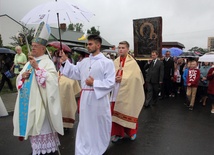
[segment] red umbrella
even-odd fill
[[[54,42],[49,42],[48,45],[58,49],[60,49],[60,42],[58,41],[52,41]],[[69,46],[63,43],[62,44],[61,42],[63,51],[67,52],[71,52],[71,50]]]

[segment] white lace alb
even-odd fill
[[[58,145],[59,147],[60,143],[59,138],[58,139],[58,134],[56,133],[51,133],[47,134],[39,135],[35,136],[31,136],[30,139],[32,150],[32,155],[36,155],[49,153],[57,151],[57,146]],[[57,144],[56,146],[56,142]]]

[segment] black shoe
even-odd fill
[[[193,111],[193,107],[191,106],[189,106],[189,110],[192,111]]]
[[[146,109],[150,107],[150,105],[144,105],[145,110]]]

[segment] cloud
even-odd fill
[[[201,47],[206,48],[207,44],[207,38],[210,36],[214,36],[214,13],[213,15],[214,1],[212,0],[202,0],[204,1],[187,0],[183,1],[179,0],[166,0],[162,1],[158,0],[151,0],[147,1],[143,0],[95,0],[91,1],[85,0],[76,0],[75,2],[84,6],[88,9],[92,11],[95,15],[89,23],[84,23],[85,29],[94,26],[100,30],[102,36],[106,39],[112,44],[117,45],[119,41],[123,40],[127,40],[131,44],[131,48],[133,48],[133,27],[132,23],[133,19],[153,17],[158,16],[162,16],[163,20],[163,41],[179,41],[185,45],[187,50],[193,46],[197,46]],[[11,0],[1,1],[0,6],[1,14],[5,13],[9,15],[19,21],[25,14],[36,6],[49,1],[50,0],[43,0],[31,1],[21,0],[17,1]]]

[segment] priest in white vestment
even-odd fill
[[[54,65],[47,55],[45,55],[46,47],[45,47],[50,34],[50,27],[42,21],[37,29],[32,42],[32,49],[31,56],[29,56],[29,62],[27,62],[17,78],[17,82],[18,94],[15,107],[13,120],[14,128],[14,136],[18,136],[21,141],[30,137],[30,140],[32,148],[32,155],[53,153],[53,152],[57,151],[57,148],[60,143],[57,133],[63,135],[63,129],[61,109],[60,102],[58,84],[58,75]]]
[[[97,35],[89,35],[88,38],[88,51],[91,53],[89,57],[84,59],[75,66],[68,61],[67,58],[63,52],[61,52],[62,56],[61,58],[62,66],[60,70],[62,74],[70,78],[77,80],[81,80],[81,84],[82,92],[80,100],[80,110],[79,121],[76,138],[75,149],[75,155],[102,155],[106,150],[108,146],[110,141],[111,129],[111,115],[109,99],[109,94],[113,87],[115,82],[115,71],[113,62],[105,57],[101,52],[100,54],[100,48],[102,43],[102,39]]]

